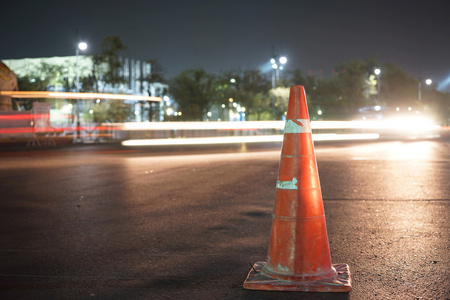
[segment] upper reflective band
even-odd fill
[[[297,180],[294,176],[292,180],[293,181],[283,181],[277,180],[276,188],[281,189],[298,189],[297,185],[296,185],[298,181]]]
[[[286,121],[284,133],[310,133],[311,131],[310,120],[308,119],[288,119]]]

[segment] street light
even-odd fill
[[[377,103],[381,102],[380,101],[380,91],[381,83],[379,78],[381,73],[381,69],[380,68],[376,68],[375,70],[374,68],[374,74],[376,75],[377,81]]]
[[[422,80],[423,79],[419,78],[418,85],[418,101],[421,102],[422,100],[421,92],[422,86]],[[430,85],[432,84],[432,80],[430,79],[426,79],[425,82],[426,85]]]
[[[75,90],[77,94],[79,91],[79,50],[83,51],[87,49],[87,43],[82,41],[80,42],[79,42],[76,48],[76,71]],[[77,135],[76,139],[81,137],[79,129],[80,129],[80,106],[79,99],[77,99],[77,110],[76,108],[77,114],[77,128],[76,133],[77,131]]]
[[[230,97],[228,100],[229,101],[228,110],[228,120],[231,121],[232,121],[233,116],[231,115],[233,115],[232,108],[234,101],[234,99]]]
[[[270,62],[272,66],[272,90],[274,90],[276,86],[276,81],[279,77],[279,70],[283,70],[284,66],[287,62],[287,58],[284,56],[278,57],[280,56],[274,55],[273,56],[270,60]],[[275,96],[273,93],[272,98],[272,115],[274,121],[275,119]]]
[[[76,79],[75,86],[76,92],[79,92],[79,51],[85,51],[87,48],[87,43],[85,42],[79,42],[76,48]]]

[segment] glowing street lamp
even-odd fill
[[[76,87],[75,85],[76,92],[79,92],[79,51],[85,51],[87,48],[88,47],[86,42],[79,42],[76,49]]]
[[[76,48],[76,73],[75,88],[75,92],[79,93],[79,51],[85,51],[87,48],[87,43],[85,42],[79,42]],[[80,136],[79,132],[80,124],[80,106],[79,99],[77,99],[76,115],[77,119],[77,134],[79,138]]]
[[[380,91],[381,85],[380,78],[379,78],[381,73],[381,69],[380,68],[376,68],[375,70],[374,68],[374,74],[376,75],[377,81],[377,101],[379,104],[380,96]]]
[[[276,56],[276,57],[271,58],[270,62],[273,70],[283,70],[284,66],[287,62],[287,58],[285,56],[281,56],[281,57]]]
[[[421,102],[422,100],[421,89],[422,91],[422,80],[423,79],[419,78],[418,85],[418,101]],[[432,84],[432,80],[428,78],[424,81],[426,85],[430,85]]]
[[[278,79],[279,75],[279,70],[283,70],[284,66],[287,62],[287,58],[284,56],[278,57],[280,56],[273,55],[273,56],[270,60],[270,62],[272,66],[272,89],[274,90],[276,86],[276,80]],[[273,93],[272,98],[272,109],[273,107],[272,114],[273,120],[275,120],[275,96]]]
[[[80,42],[78,45],[79,50],[82,50],[83,51],[87,49],[87,43],[85,42]]]

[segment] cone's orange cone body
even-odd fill
[[[292,86],[291,88],[277,183],[276,198],[267,262],[257,262],[253,267],[244,283],[244,288],[259,290],[301,291],[316,292],[347,292],[351,290],[351,281],[349,267],[345,264],[332,265],[331,260],[321,191],[315,155],[305,94],[303,86]]]

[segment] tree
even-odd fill
[[[68,68],[63,65],[55,65],[46,63],[42,63],[37,66],[35,70],[28,75],[18,78],[19,86],[21,90],[28,91],[46,91],[52,86],[56,91],[60,86],[65,90],[71,90],[71,84],[68,79]]]
[[[215,95],[214,84],[213,86],[214,76],[205,72],[202,68],[197,69],[192,69],[184,71],[173,80],[171,90],[174,98],[177,103],[182,114],[181,118],[184,120],[197,120],[201,121],[213,102]]]
[[[100,76],[101,78],[104,71],[103,63],[104,65],[104,56],[100,54],[95,54],[91,56],[92,62],[92,71],[91,69],[92,74],[90,76],[86,77],[82,77],[80,78],[81,86],[81,91],[85,92],[89,92],[89,91],[98,93],[100,89],[101,84]]]
[[[283,86],[288,87],[292,86],[293,85],[301,85],[305,86],[305,90],[306,88],[305,83],[306,81],[302,71],[300,70],[302,69],[297,68],[297,69],[290,71],[288,71],[288,76],[283,78],[284,83]]]
[[[270,83],[260,71],[250,69],[252,70],[230,70],[222,73],[217,79],[216,84],[217,99],[219,103],[228,103],[228,99],[232,98],[234,102],[238,102],[241,106],[246,108],[246,113],[249,119],[253,119],[260,120],[263,113],[270,110],[270,99],[268,93],[270,89]]]
[[[127,48],[122,42],[119,36],[114,35],[110,36],[105,36],[101,44],[101,53],[93,55],[93,79],[98,78],[98,74],[102,73],[103,75],[102,79],[106,84],[110,84],[114,88],[121,84],[125,82],[124,77],[120,75],[120,69],[123,67],[118,55],[122,51],[126,50]],[[107,68],[102,72],[100,72],[103,63],[106,63]]]
[[[288,72],[288,76],[285,80],[285,84],[288,88],[293,85],[303,85],[305,89],[307,100],[308,107],[311,118],[314,119],[319,117],[316,113],[324,106],[328,99],[334,99],[336,91],[335,84],[332,79],[320,80],[317,79],[312,75],[303,76],[303,73],[301,69],[297,69]]]
[[[387,63],[382,66],[382,74],[381,72],[382,79],[381,92],[381,96],[387,105],[394,107],[403,106],[412,106],[418,98],[418,84],[417,80],[412,78],[404,71],[398,67],[392,64]]]
[[[270,92],[271,95],[275,96],[275,118],[276,120],[280,120],[284,114],[286,111],[287,113],[289,99],[290,91],[290,87],[283,87],[279,86],[274,89],[271,89]]]
[[[37,65],[35,69],[27,75],[18,78],[18,85],[20,90],[27,91],[47,91],[52,89],[57,90],[61,88],[66,91],[70,91],[74,82],[69,81],[69,77],[67,65],[59,65],[44,63],[39,64],[41,65]],[[27,110],[31,110],[33,106],[33,101],[21,101],[21,109]],[[66,100],[73,105],[76,101],[72,99]],[[61,103],[56,102],[56,107]]]
[[[345,105],[343,100],[342,93],[343,95],[342,89],[341,82],[338,77],[333,77],[326,79],[316,79],[315,86],[311,94],[312,104],[322,106],[334,106],[336,105],[341,106]]]
[[[365,61],[358,59],[348,62],[342,62],[335,67],[337,75],[327,78],[316,78],[310,75],[304,77],[299,69],[290,73],[290,84],[304,84],[307,95],[309,111],[312,119],[325,117],[336,118],[344,118],[352,115],[362,106],[367,105],[371,103],[371,99],[367,97],[367,77],[378,64],[376,59],[372,58]]]
[[[38,77],[34,75],[24,75],[26,76],[18,77],[18,85],[21,91],[43,91],[47,90],[48,80],[44,78]]]
[[[271,102],[268,92],[270,89],[270,83],[262,73],[258,70],[244,70],[242,77],[242,81],[240,85],[240,94],[241,102],[247,109],[249,116],[256,115],[256,119],[260,120],[262,113],[266,111],[270,110],[270,106]]]
[[[338,81],[340,92],[337,96],[340,101],[341,105],[344,105],[352,110],[370,103],[369,99],[366,98],[366,79],[372,70],[378,65],[378,60],[371,58],[364,61],[359,59],[358,59],[347,62],[342,62],[335,67],[338,74]]]
[[[131,106],[127,104],[122,101],[112,100],[104,100],[98,103],[97,103],[92,107],[93,113],[93,121],[99,123],[107,121],[112,122],[120,122],[131,121],[133,117],[133,110]]]
[[[144,82],[148,82],[151,86],[152,83],[165,83],[166,81],[163,74],[163,69],[159,63],[157,59],[150,59],[145,62],[151,65],[151,72],[145,76],[140,76],[141,88]],[[148,106],[148,117],[149,121],[153,121],[155,115],[157,115],[159,111],[159,104],[151,101],[139,101],[142,107],[145,107],[146,102]],[[149,85],[147,92],[149,96],[162,96],[160,95],[152,95]],[[144,114],[144,108],[141,112]]]
[[[150,59],[145,62],[148,63],[151,65],[151,71],[149,75],[141,78],[141,82],[146,81],[150,83],[157,82],[165,83],[166,81],[165,77],[164,76],[164,71],[162,67],[157,59]]]

